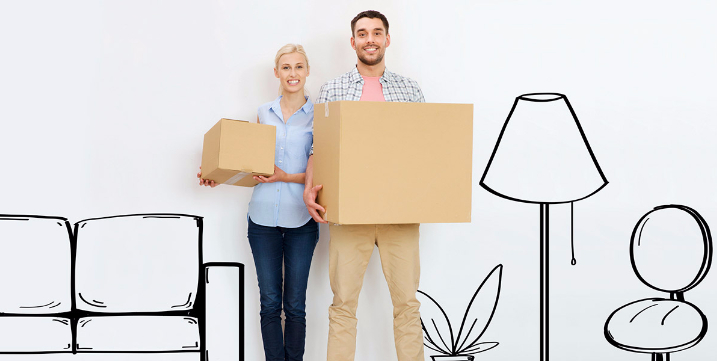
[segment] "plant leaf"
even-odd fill
[[[482,336],[493,318],[498,302],[501,288],[503,264],[498,264],[485,278],[476,291],[470,301],[467,308],[461,324],[454,348],[458,354],[474,347]],[[471,335],[477,332],[479,334],[473,338]]]
[[[496,342],[483,342],[473,345],[474,346],[461,352],[463,354],[475,354],[489,350],[495,347],[500,343]]]
[[[422,291],[418,290],[416,295],[421,304],[420,310],[422,327],[426,341],[445,354],[453,354],[454,337],[452,327],[448,318],[442,307],[430,296]]]
[[[432,346],[432,344],[430,345],[426,343],[424,343],[425,346],[430,349],[434,351],[442,353],[447,355],[449,354],[440,349],[437,349]]]

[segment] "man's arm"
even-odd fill
[[[329,223],[318,214],[318,210],[319,210],[325,213],[325,209],[316,202],[318,192],[323,186],[321,185],[313,186],[313,154],[308,159],[305,175],[305,188],[303,197],[307,208],[310,214],[315,221],[321,223]]]
[[[328,102],[329,96],[328,88],[328,83],[324,83],[320,89],[319,95],[315,103],[324,103]]]
[[[425,99],[421,89],[417,82],[415,80],[411,80],[411,86],[413,89],[414,98],[413,101],[415,102],[419,102],[424,103]]]
[[[321,185],[313,186],[313,145],[312,143],[310,154],[307,163],[307,167],[305,173],[305,186],[303,198],[306,206],[310,214],[315,221],[321,223],[329,223],[321,217],[318,213],[319,210],[325,213],[325,208],[316,203],[318,192],[323,186]],[[329,82],[322,84],[316,103],[327,103],[330,97],[329,92]]]

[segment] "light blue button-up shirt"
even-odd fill
[[[259,107],[258,112],[259,123],[276,126],[275,165],[290,174],[305,172],[310,151],[313,140],[313,121],[314,109],[313,104],[307,96],[305,104],[284,123],[280,102],[280,97]],[[254,223],[264,226],[275,227],[297,228],[307,223],[311,218],[303,200],[304,185],[297,183],[273,182],[275,183],[261,183],[255,186],[249,206],[248,215]]]

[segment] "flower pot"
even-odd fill
[[[472,361],[474,360],[474,356],[470,355],[438,355],[434,356],[430,356],[433,361]]]

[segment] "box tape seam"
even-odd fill
[[[222,184],[232,185],[240,180],[250,173],[244,172],[240,172],[230,178]]]

